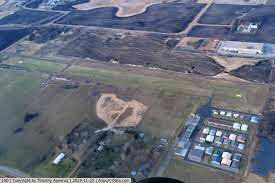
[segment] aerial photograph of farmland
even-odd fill
[[[173,183],[275,183],[275,72],[275,4],[275,0],[0,0],[0,118],[1,122],[0,135],[0,179],[5,178],[130,178],[131,182],[158,183],[166,182]]]

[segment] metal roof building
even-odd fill
[[[53,164],[57,164],[56,165],[60,163],[60,162],[65,156],[65,154],[64,153],[60,153],[57,157],[53,162]]]
[[[191,160],[195,161],[200,162],[203,156],[205,151],[205,147],[197,145],[193,148],[195,149],[192,149],[188,155],[188,158]]]
[[[218,52],[222,53],[225,52],[235,53],[244,54],[263,54],[264,52],[264,43],[257,43],[247,42],[229,41],[221,41],[221,43]]]

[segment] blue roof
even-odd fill
[[[212,159],[212,161],[219,162],[221,162],[222,158],[219,156],[213,156]]]

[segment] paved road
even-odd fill
[[[193,27],[197,25],[199,20],[208,9],[212,4],[213,4],[214,0],[210,0],[206,6],[201,10],[193,20],[184,31],[180,32],[183,34],[187,34],[186,35],[190,32]]]
[[[8,175],[13,177],[24,178],[30,177],[29,175],[19,170],[5,166],[0,165],[0,172],[1,172]]]

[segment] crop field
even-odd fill
[[[59,51],[59,55],[94,59],[99,61],[108,62],[115,61],[121,64],[127,64],[138,65],[146,67],[157,68],[179,72],[191,72],[195,74],[206,75],[215,75],[223,71],[223,67],[220,65],[213,59],[207,56],[200,54],[196,54],[188,52],[172,52],[171,50],[175,44],[169,45],[169,41],[174,41],[165,35],[153,34],[119,33],[107,34],[110,32],[92,31],[87,31],[73,41],[68,43]],[[173,39],[176,44],[178,39]]]
[[[214,170],[210,168],[199,165],[188,163],[179,158],[175,157],[175,159],[172,159],[169,164],[168,168],[166,169],[165,176],[178,179],[189,183],[196,183],[201,182],[203,178],[204,179],[211,180],[211,183],[221,183],[219,182],[228,183],[241,183],[241,182],[240,178],[236,177],[235,177],[231,174],[218,170]]]
[[[1,19],[0,20],[0,25],[11,24],[30,25],[30,24],[39,23],[45,23],[51,20],[53,20],[59,16],[63,15],[61,14],[63,13],[50,12],[34,10],[21,9],[23,10],[19,10],[12,14]]]
[[[227,25],[231,24],[235,18],[239,17],[248,12],[256,6],[235,5],[225,4],[213,4],[202,17],[199,21],[199,23],[206,24],[210,24]]]
[[[0,51],[1,51],[11,45],[19,40],[30,33],[29,29],[19,29],[17,30],[0,30]]]
[[[73,25],[83,25],[100,27],[122,29],[149,31],[169,33],[175,33],[183,31],[204,6],[204,4],[199,4],[169,3],[161,3],[163,4],[158,4],[148,7],[146,12],[134,16],[128,17],[118,17],[115,15],[119,8],[113,8],[109,7],[103,8],[99,8],[91,10],[84,11],[73,11],[67,15],[58,20],[54,23]]]

